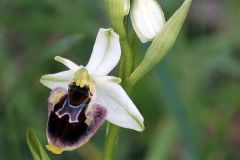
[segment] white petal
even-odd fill
[[[120,46],[119,37],[112,29],[100,29],[97,36],[93,50],[92,54],[88,63],[86,67],[88,71],[91,75],[106,75],[116,66],[119,61],[121,54],[121,50]]]
[[[78,70],[80,66],[79,66],[73,62],[65,58],[59,57],[61,56],[57,56],[56,55],[55,60],[63,64],[69,68],[69,69],[74,71]]]
[[[130,15],[132,22],[133,27],[136,33],[140,40],[144,43],[154,39],[154,38],[156,35],[162,28],[165,22],[164,14],[160,6],[156,1],[157,0],[134,0],[133,3],[133,7],[131,11]]]
[[[116,77],[112,76],[98,76],[96,77],[92,77],[95,83],[121,83],[121,78]]]
[[[144,130],[143,119],[142,115],[141,115],[136,107],[132,101],[128,96],[121,86],[115,83],[109,83],[107,84],[97,84],[96,87],[96,97],[94,101],[94,103],[95,103],[99,104],[107,109],[107,115],[106,119],[112,123],[121,127],[133,129],[138,131],[142,131]]]
[[[69,84],[73,78],[74,74],[75,73],[71,70],[69,70],[67,71],[59,72],[59,73],[43,75],[40,80],[41,83],[45,86],[51,89],[53,89],[59,87],[65,88],[67,89]]]

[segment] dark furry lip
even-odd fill
[[[75,83],[71,83],[68,88],[68,92],[60,98],[58,102],[54,105],[50,103],[49,106],[50,107],[48,116],[47,133],[49,143],[48,147],[50,146],[49,150],[55,153],[55,150],[50,148],[57,147],[64,150],[71,150],[77,148],[86,142],[93,136],[105,119],[106,115],[106,109],[100,105],[94,104],[90,106],[91,98],[91,94],[88,87],[84,87],[82,88],[78,86],[77,87]],[[51,93],[53,94],[56,92],[54,91]]]

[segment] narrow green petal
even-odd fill
[[[112,76],[102,76],[98,77],[94,77],[94,82],[97,83],[121,83],[121,78],[116,77]]]
[[[59,57],[61,56],[57,56],[56,55],[55,60],[63,64],[69,68],[71,70],[75,71],[80,68],[79,67],[79,66],[73,62],[65,58]]]

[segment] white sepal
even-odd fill
[[[58,87],[65,88],[67,89],[69,84],[70,84],[71,80],[73,79],[74,73],[72,70],[66,70],[68,71],[63,71],[58,73],[52,74],[43,75],[40,80],[41,83],[45,86],[51,89],[52,90]]]
[[[104,84],[96,84],[96,98],[93,103],[95,103],[99,104],[107,109],[107,115],[106,119],[112,123],[121,127],[126,128],[127,128],[139,131],[143,131],[144,129],[143,118],[142,116],[135,105],[120,85],[115,83],[106,83]]]
[[[116,66],[120,59],[121,53],[121,49],[119,40],[119,36],[111,29],[103,29],[101,28],[98,33],[95,43],[92,53],[92,54],[88,63],[86,66],[87,69],[90,74],[90,75],[94,75],[101,76],[106,75],[111,71],[112,71],[115,66]]]
[[[155,35],[159,33],[163,26],[165,22],[164,14],[160,6],[157,2],[156,0],[134,0],[132,6],[132,8],[130,14],[131,19],[133,27],[137,35],[141,41],[141,42],[145,43],[154,39]]]

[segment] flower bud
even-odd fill
[[[156,1],[157,0],[134,0],[133,3],[130,15],[133,27],[137,35],[141,41],[141,42],[145,43],[154,39],[154,38],[159,32],[163,26],[165,22],[164,14],[160,6]]]
[[[129,14],[130,8],[130,0],[106,0],[106,3],[107,9],[111,18],[122,18],[127,15]]]
[[[124,0],[124,14],[127,15],[129,14],[130,6],[130,0]]]

